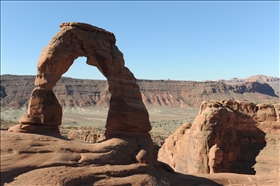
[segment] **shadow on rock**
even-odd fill
[[[168,138],[160,150],[158,156],[160,161],[162,161],[170,165],[175,171],[186,174],[203,174],[229,172],[234,173],[251,174],[255,174],[256,172],[253,167],[256,162],[256,158],[259,153],[266,145],[265,136],[265,132],[258,128],[259,122],[263,122],[264,115],[259,112],[258,106],[249,102],[240,102],[231,100],[213,101],[202,102],[199,112],[197,116],[192,124],[184,124],[173,134]],[[276,121],[276,115],[274,114],[272,119]],[[257,118],[263,118],[259,121]]]

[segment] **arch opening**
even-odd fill
[[[83,56],[81,56],[74,60],[73,64],[70,67],[62,76],[64,77],[68,77],[80,79],[86,79],[103,80],[108,80],[104,76],[98,69],[96,66],[89,65],[85,62],[87,62],[87,57]]]

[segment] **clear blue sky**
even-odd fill
[[[250,2],[236,1],[228,2],[224,1],[208,2],[202,1],[196,2],[186,1],[170,2],[166,1],[160,2],[124,2],[78,2],[68,1],[54,2],[50,1],[26,2],[15,2],[1,1],[1,74],[35,75],[37,70],[37,61],[42,50],[59,30],[59,25],[63,22],[85,22],[105,29],[115,34],[118,48],[123,52],[126,66],[131,70],[137,79],[158,79],[189,80],[201,81],[206,80],[229,79],[233,77],[244,78],[259,74],[279,77],[279,2]],[[85,63],[86,59],[81,57],[76,60],[68,72],[64,76],[76,78],[97,79],[105,79],[95,67],[89,66]]]

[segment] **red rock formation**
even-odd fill
[[[78,127],[71,127],[67,129],[61,130],[61,134],[65,137],[72,140],[85,142],[90,143],[95,143],[105,139],[104,132],[104,131],[96,129],[97,128],[91,127],[80,126]]]
[[[12,133],[4,131],[0,131],[1,149],[1,156],[0,160],[1,172],[1,185],[17,186],[20,185],[28,186],[41,185],[53,185],[62,186],[69,185],[73,186],[88,185],[104,185],[108,186],[125,185],[139,186],[140,185],[150,186],[154,185],[179,186],[207,185],[211,186],[226,185],[236,185],[236,183],[243,185],[263,185],[272,186],[279,185],[279,181],[276,176],[271,174],[258,176],[227,173],[196,175],[185,175],[167,171],[163,171],[164,165],[159,165],[156,170],[155,167],[145,163],[135,163],[131,158],[131,153],[138,150],[137,140],[130,138],[114,138],[101,143],[84,143],[53,136],[22,133]],[[130,148],[123,148],[128,146]]]
[[[215,145],[213,145],[210,149],[208,154],[209,158],[208,164],[210,171],[210,173],[219,173],[220,171],[220,167],[221,169],[220,165],[223,159],[223,152],[217,145],[216,143]]]
[[[20,120],[20,124],[9,129],[10,132],[1,131],[1,184],[16,185],[24,184],[29,185],[123,185],[218,185],[217,183],[208,179],[194,176],[177,174],[167,165],[156,160],[153,154],[153,143],[149,131],[151,127],[147,111],[142,101],[138,86],[133,75],[124,65],[123,55],[115,45],[115,38],[113,34],[102,29],[83,23],[62,23],[60,31],[43,50],[38,62],[38,71],[35,82],[38,87],[33,90],[28,109],[28,114],[23,116]],[[53,92],[53,88],[62,75],[66,72],[78,56],[87,56],[87,64],[96,66],[107,79],[109,84],[109,91],[112,95],[110,101],[110,106],[106,125],[105,140],[98,143],[89,144],[70,140],[53,133],[59,133],[58,127],[61,123],[62,109]],[[228,151],[219,140],[220,138],[210,138],[209,144],[218,144],[225,155]],[[202,127],[199,118],[195,126],[193,131],[212,128],[208,126]],[[192,157],[198,164],[198,170],[204,169],[200,157]],[[203,144],[194,149],[193,155],[205,151]],[[229,178],[222,179],[213,177],[223,183],[228,183]],[[246,183],[250,182],[254,184],[256,180],[243,178]],[[19,133],[21,132],[49,134],[45,135]],[[209,124],[216,124],[216,120],[211,120]],[[195,141],[190,144],[196,143],[197,138],[190,138]],[[203,108],[208,109],[209,105],[205,104]],[[202,134],[201,141],[205,140]],[[221,118],[217,117],[219,123]],[[224,160],[226,156],[222,155]]]
[[[151,128],[147,111],[142,101],[140,91],[133,74],[124,65],[123,55],[118,49],[115,44],[116,40],[114,34],[90,25],[82,23],[62,23],[60,31],[50,42],[44,49],[38,61],[38,70],[35,82],[35,85],[39,87],[34,89],[29,103],[28,114],[24,116],[20,121],[21,124],[27,124],[39,126],[59,126],[61,123],[62,109],[55,97],[52,89],[61,77],[69,68],[75,59],[81,56],[87,57],[87,64],[96,66],[107,79],[109,84],[109,91],[111,95],[109,111],[106,126],[107,130],[122,131],[131,131],[148,132]],[[22,131],[22,125],[10,129],[10,131]],[[22,122],[27,120],[30,122]],[[26,128],[25,132],[29,131]]]
[[[280,126],[279,117],[279,105],[266,105],[262,104],[256,105],[252,103],[229,100],[224,100],[220,101],[214,101],[202,102],[198,115],[195,119],[191,126],[184,124],[172,135],[167,139],[158,154],[159,160],[168,164],[176,171],[183,173],[209,173],[212,168],[209,165],[210,157],[214,157],[208,153],[215,143],[219,149],[223,152],[222,160],[216,168],[215,172],[232,172],[239,173],[254,174],[255,172],[252,167],[255,163],[255,158],[261,149],[266,146],[265,136],[265,132],[269,131],[268,127],[272,127],[276,125]]]
[[[53,88],[61,77],[70,67],[76,58],[83,56],[87,57],[87,64],[97,67],[102,74],[106,77],[109,85],[108,89],[111,94],[110,102],[106,125],[107,130],[105,134],[107,139],[116,138],[130,138],[137,139],[137,152],[133,152],[131,161],[140,162],[151,163],[153,156],[153,143],[149,131],[152,129],[149,121],[149,116],[140,94],[139,87],[136,83],[136,79],[129,69],[124,66],[123,54],[120,52],[115,44],[116,40],[114,34],[102,29],[88,24],[72,22],[70,23],[62,23],[60,31],[55,35],[47,46],[43,50],[39,58],[37,66],[38,70],[35,81],[36,88],[33,91],[29,102],[28,113],[19,120],[20,124],[12,127],[8,130],[11,132],[44,133],[42,134],[53,133],[59,133],[58,125],[61,125],[62,109],[53,92]]]

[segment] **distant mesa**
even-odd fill
[[[264,82],[262,83],[269,82],[278,82],[279,84],[280,78],[278,77],[269,76],[261,75],[253,75],[255,76],[251,76],[247,78],[236,78],[238,77],[231,78],[230,80],[220,79],[215,81],[219,82],[234,83],[249,82]]]
[[[137,80],[136,82],[139,87],[143,102],[146,107],[156,106],[165,107],[199,107],[201,102],[205,100],[212,100],[231,99],[246,100],[255,103],[274,103],[279,102],[279,81],[271,82],[245,82],[233,83],[209,81],[209,82],[182,81],[164,80]],[[103,80],[87,80],[62,77],[53,88],[53,91],[63,109],[74,108],[79,109],[77,108],[91,109],[92,107],[101,108],[109,108],[111,94],[109,91],[109,86],[107,81]],[[12,108],[17,109],[27,109],[29,102],[30,93],[34,88],[34,83],[35,76],[27,76],[1,75],[1,108],[4,109]]]

